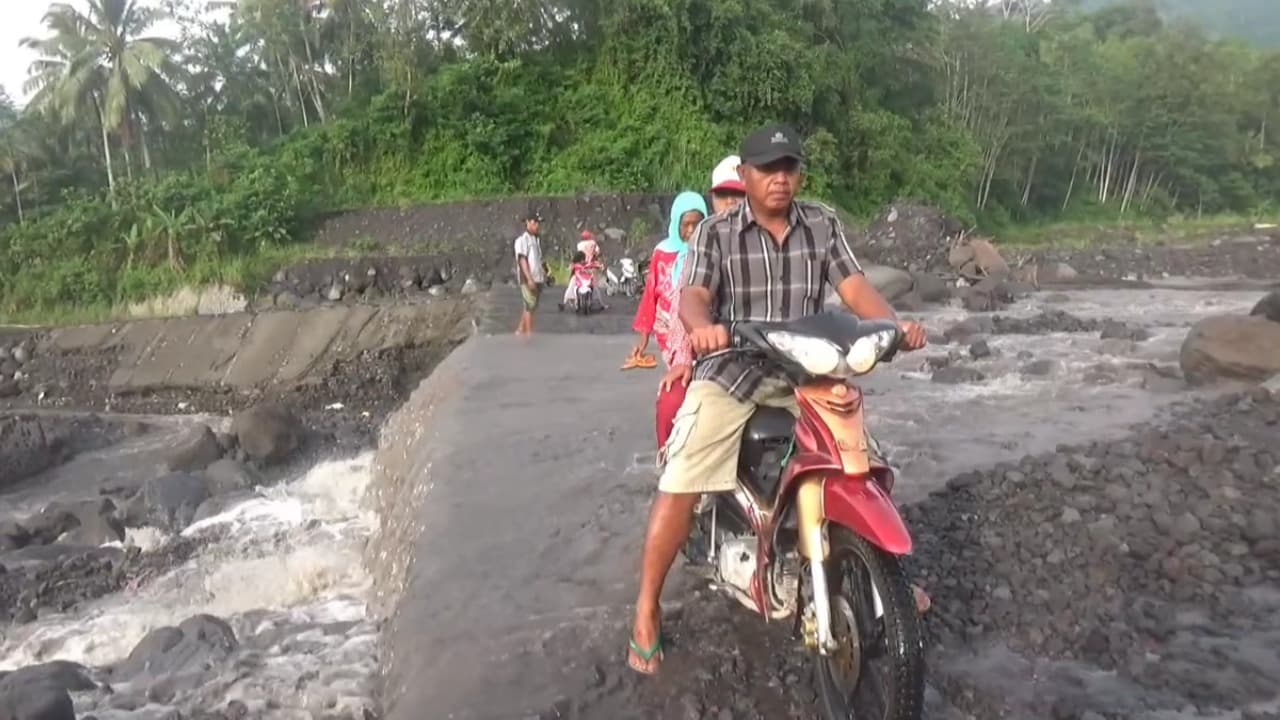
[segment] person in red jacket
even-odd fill
[[[657,448],[663,448],[672,429],[675,415],[684,399],[685,389],[691,376],[693,357],[684,326],[677,316],[677,283],[687,249],[687,241],[707,214],[707,205],[700,193],[685,192],[677,196],[671,208],[668,236],[654,250],[633,328],[640,335],[632,354],[633,358],[643,355],[652,336],[656,338],[668,371],[660,383],[656,411]]]

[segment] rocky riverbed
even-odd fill
[[[920,550],[911,567],[933,593],[930,718],[1175,718],[1266,709],[1274,683],[1278,565],[1266,533],[1280,518],[1274,440],[1280,400],[1259,390],[1219,397],[1216,389],[1190,390],[1182,378],[1178,352],[1192,325],[1209,315],[1246,315],[1259,293],[1092,289],[1022,294],[993,314],[934,304],[922,310],[937,345],[880,370],[866,382],[873,428],[891,450]],[[46,384],[45,403],[29,402],[11,422],[39,422],[41,436],[76,438],[42,470],[0,490],[0,666],[0,718],[147,720],[161,718],[370,718],[383,712],[378,673],[391,639],[379,636],[383,616],[368,607],[372,578],[360,560],[380,521],[362,500],[373,473],[369,433],[451,346],[444,342],[415,359],[372,355],[275,394],[183,390],[122,396],[57,377],[106,378],[111,357],[31,356],[20,367]],[[561,610],[548,626],[508,655],[564,668],[578,688],[520,713],[473,717],[694,718],[810,717],[813,692],[809,671],[781,624],[765,628],[730,601],[676,579],[668,618],[670,671],[654,682],[636,677],[621,663],[632,585],[598,577],[629,574],[652,487],[651,457],[645,409],[655,374],[616,374],[628,340],[616,337],[558,339],[544,335],[531,346],[489,341],[468,371],[491,367],[484,354],[545,360],[536,383],[495,376],[469,384],[474,412],[488,408],[483,434],[470,424],[447,437],[552,429],[546,413],[564,403],[579,409],[595,443],[511,434],[498,452],[451,460],[461,477],[508,483],[519,473],[485,474],[492,459],[518,470],[549,462],[531,499],[565,493],[565,466],[587,471],[577,508],[526,506],[508,531],[552,576],[526,593]],[[593,318],[561,318],[550,308],[544,330],[625,332],[623,310]],[[603,372],[639,399],[620,415],[614,397],[588,387]],[[555,522],[573,513],[572,531],[538,548],[536,520]],[[452,576],[459,597],[477,597],[477,577]],[[256,424],[228,416],[250,405],[264,408]],[[485,690],[490,698],[521,701],[500,683]],[[600,459],[604,447],[631,460],[616,466]],[[360,425],[361,433],[335,431],[334,417]],[[438,487],[424,502],[454,502]],[[495,296],[494,307],[509,310],[511,297]],[[117,417],[120,408],[156,415]],[[406,443],[433,429],[415,426]]]

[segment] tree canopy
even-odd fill
[[[0,204],[0,298],[12,308],[72,301],[117,301],[187,272],[194,273],[296,238],[308,214],[342,208],[513,194],[701,188],[712,166],[754,125],[786,120],[806,134],[810,192],[864,215],[899,197],[935,203],[969,220],[995,224],[1055,219],[1257,211],[1275,207],[1280,191],[1274,124],[1280,112],[1280,53],[1176,22],[1179,0],[1097,4],[1092,0],[264,0],[211,3],[225,8],[211,17],[205,0],[89,0],[50,8],[44,34],[27,42],[41,54],[31,71],[32,101],[20,112],[0,99],[0,165],[11,187]],[[181,30],[178,42],[153,36],[157,21],[172,18]],[[1259,4],[1259,24],[1279,14],[1270,2],[1231,0]]]

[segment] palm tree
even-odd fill
[[[159,10],[141,5],[138,0],[88,0],[87,13],[65,3],[52,4],[43,21],[53,34],[45,39],[26,39],[24,44],[37,50],[41,57],[32,64],[26,90],[33,93],[31,107],[50,109],[68,124],[82,118],[92,108],[100,126],[109,186],[114,193],[115,183],[109,135],[117,134],[125,154],[126,171],[132,173],[130,151],[135,131],[145,140],[144,118],[156,123],[177,118],[180,101],[170,82],[182,73],[174,60],[178,47],[173,40],[143,35],[166,15]]]
[[[25,144],[27,137],[20,123],[21,118],[7,94],[0,88],[0,170],[9,175],[12,182],[17,217],[20,224],[24,221],[24,217],[19,176],[23,173],[26,161]]]

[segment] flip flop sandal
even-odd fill
[[[656,656],[660,664],[663,659],[663,652],[661,635],[653,646],[647,650],[640,647],[633,638],[629,640],[629,644],[630,652],[647,664],[652,662]],[[645,675],[652,675],[656,674],[657,670],[643,670],[639,668],[628,659],[628,666],[635,672]]]
[[[620,369],[623,371],[640,367],[640,359],[634,355],[630,355],[624,362]]]
[[[652,355],[647,354],[641,356],[636,359],[636,367],[644,369],[651,369],[657,367],[658,363],[657,358]]]

